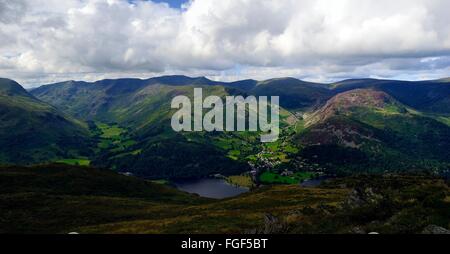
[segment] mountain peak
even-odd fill
[[[395,99],[385,92],[371,89],[356,89],[352,90],[338,94],[332,98],[321,108],[310,116],[308,120],[308,125],[314,124],[318,122],[322,122],[327,119],[334,116],[347,113],[357,108],[374,109],[378,109],[382,110],[387,108],[392,105],[396,106],[395,108],[400,110],[400,104]]]
[[[318,83],[306,81],[291,77],[284,77],[282,78],[276,78],[258,82],[256,86],[269,86],[290,87],[305,87],[316,88],[329,89],[328,84]]]
[[[25,96],[29,97],[30,95],[21,85],[14,81],[9,79],[4,78],[0,78],[0,94],[2,95],[15,96]]]
[[[338,94],[330,100],[327,104],[337,106],[341,108],[358,107],[370,107],[383,108],[388,104],[394,102],[394,100],[391,96],[386,93],[382,91],[375,90],[369,89],[355,89],[350,91]]]
[[[259,85],[261,85],[273,83],[293,84],[294,83],[307,83],[307,82],[300,80],[296,78],[290,77],[282,77],[278,78],[274,78],[262,81],[259,82]]]
[[[161,83],[167,85],[187,85],[192,84],[205,85],[209,85],[215,82],[204,77],[190,77],[182,75],[169,75],[167,76],[156,77],[149,79],[149,81],[153,81],[159,83]]]

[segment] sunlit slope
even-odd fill
[[[333,91],[330,90],[327,85],[302,81],[294,78],[282,78],[278,79],[275,79],[259,82],[256,87],[249,92],[256,95],[261,95],[280,96],[280,105],[285,108],[291,110],[307,110],[321,105],[334,95]]]
[[[141,176],[156,178],[189,177],[196,177],[219,173],[226,174],[236,174],[248,170],[248,164],[227,157],[227,152],[215,144],[214,139],[221,133],[191,132],[176,133],[171,126],[171,117],[177,111],[171,108],[171,99],[178,95],[184,95],[192,99],[195,86],[167,86],[155,85],[146,87],[134,95],[133,102],[128,107],[112,111],[119,123],[130,128],[136,144],[121,151],[106,151],[93,163],[123,171],[132,172]],[[220,86],[202,86],[204,96],[213,95],[222,97],[229,95],[227,88]]]
[[[0,162],[3,164],[29,164],[46,162],[61,158],[78,156],[89,151],[88,131],[86,126],[70,117],[63,114],[53,107],[35,98],[14,81],[6,79],[0,79]]]
[[[350,171],[359,169],[372,171],[395,170],[405,170],[443,168],[450,162],[450,126],[438,121],[431,117],[411,109],[384,92],[368,89],[357,89],[342,93],[329,100],[327,104],[307,117],[305,122],[307,127],[298,137],[298,141],[305,146],[302,155],[322,164],[336,165],[340,168],[346,169]]]
[[[387,80],[364,79],[346,80],[332,85],[334,91],[339,92],[347,91],[360,88],[369,88],[385,92],[393,97],[400,102],[415,109],[429,113],[435,113],[450,114],[450,83],[448,79],[444,79],[432,81],[420,81],[416,82]]]

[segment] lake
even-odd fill
[[[190,193],[194,193],[199,195],[203,197],[218,199],[222,199],[237,196],[241,194],[249,191],[249,189],[228,184],[225,180],[221,179],[208,178],[204,179],[188,180],[178,181],[174,182],[177,189]]]

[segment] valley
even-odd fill
[[[340,81],[330,85],[306,82],[291,78],[258,81],[246,80],[228,83],[212,81],[205,78],[193,78],[182,76],[165,76],[145,80],[137,79],[104,80],[91,83],[71,81],[41,86],[30,91],[21,91],[28,98],[34,98],[70,117],[83,126],[87,140],[81,153],[53,156],[53,160],[40,159],[41,162],[57,162],[79,165],[103,167],[151,179],[206,177],[216,174],[233,175],[256,172],[253,183],[258,184],[262,177],[265,183],[284,182],[296,183],[303,179],[302,175],[349,174],[354,172],[421,171],[445,172],[449,167],[450,135],[448,98],[450,94],[450,84],[445,80],[412,82],[368,79]],[[262,144],[259,140],[260,132],[174,132],[170,127],[170,119],[176,111],[170,107],[171,98],[180,95],[193,99],[195,87],[202,88],[204,96],[214,95],[223,98],[231,95],[280,96],[280,139],[272,143]],[[434,104],[440,105],[439,110],[433,110]]]

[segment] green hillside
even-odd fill
[[[156,178],[185,177],[197,177],[220,173],[225,174],[236,174],[249,170],[247,163],[231,159],[227,155],[229,151],[223,148],[215,141],[218,134],[194,133],[176,133],[171,129],[170,120],[174,112],[170,105],[172,98],[177,95],[185,95],[193,99],[193,87],[202,87],[204,96],[215,95],[222,97],[230,94],[230,87],[238,85],[222,86],[212,85],[212,81],[202,78],[193,79],[181,76],[171,76],[145,80],[105,80],[88,85],[84,83],[70,82],[41,87],[32,91],[36,96],[57,106],[63,104],[66,111],[90,122],[90,129],[98,143],[95,156],[91,156],[93,165],[111,168],[123,172],[132,172],[140,176]],[[64,98],[75,103],[64,103]]]
[[[196,177],[219,173],[232,174],[248,171],[248,166],[243,163],[234,161],[226,156],[227,151],[215,146],[212,140],[216,134],[198,133],[175,133],[170,126],[170,119],[175,111],[170,108],[171,99],[176,95],[185,95],[193,99],[193,86],[181,86],[153,85],[144,88],[129,96],[117,100],[120,106],[113,106],[106,112],[110,115],[109,119],[117,123],[128,131],[128,135],[121,135],[118,142],[130,144],[118,149],[115,147],[101,151],[97,159],[93,161],[94,165],[107,167],[122,171],[132,172],[141,176],[156,178],[179,177]],[[222,97],[228,95],[227,90],[221,86],[203,86],[205,96],[213,94]],[[97,120],[106,121],[100,116]]]
[[[57,159],[77,157],[83,154],[89,156],[89,140],[87,126],[80,122],[68,116],[61,113],[53,107],[35,98],[26,91],[16,82],[6,79],[0,79],[0,162],[3,164],[29,164],[47,162]]]
[[[336,83],[332,85],[337,93],[351,90],[361,88],[365,89],[369,88],[385,92],[393,97],[397,100],[406,105],[420,111],[424,111],[428,113],[435,113],[450,114],[450,82],[446,79],[434,81],[421,81],[415,82],[387,80],[364,79],[359,80],[349,80]]]
[[[279,79],[275,79],[259,82],[256,87],[251,90],[250,93],[260,96],[280,96],[280,106],[290,110],[307,110],[321,105],[334,95],[334,92],[329,89],[327,85],[302,81],[292,78],[283,78]]]
[[[366,171],[379,172],[401,170],[446,170],[450,162],[450,127],[428,115],[420,113],[405,106],[386,93],[374,90],[355,89],[338,95],[333,98],[323,107],[310,115],[306,121],[307,129],[298,136],[299,142],[305,147],[301,155],[335,170],[339,168],[347,171]]]

